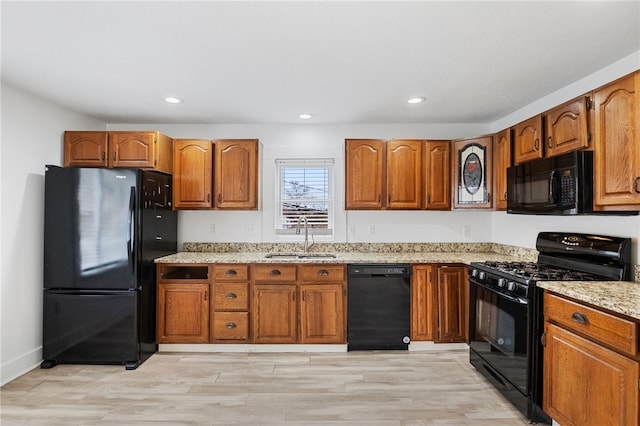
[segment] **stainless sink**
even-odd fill
[[[319,260],[328,259],[335,259],[337,255],[328,253],[310,253],[302,254],[280,253],[270,253],[265,256],[265,258],[280,260],[294,260],[315,259]]]

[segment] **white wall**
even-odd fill
[[[0,383],[4,384],[37,365],[41,362],[42,328],[42,265],[44,164],[62,165],[62,137],[64,129],[106,129],[105,124],[53,104],[3,83],[2,89],[0,180],[1,187],[0,224],[1,269],[0,300]]]

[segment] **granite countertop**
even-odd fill
[[[557,294],[562,295],[602,308],[640,320],[640,283],[636,282],[622,281],[544,281],[535,283],[539,287]]]
[[[515,260],[513,256],[505,255],[492,252],[432,252],[410,253],[371,253],[365,252],[333,253],[335,258],[322,257],[318,258],[295,259],[267,258],[268,252],[232,252],[228,253],[180,252],[175,254],[156,259],[156,263],[275,263],[279,264],[286,263],[305,263],[309,264],[324,263],[338,263],[342,264],[355,263],[460,263],[467,264],[471,262],[492,260],[501,261]]]

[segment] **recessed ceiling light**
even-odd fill
[[[299,118],[302,119],[307,120],[312,118],[313,116],[311,114],[307,113],[303,113],[299,115]]]
[[[415,98],[410,98],[407,102],[411,104],[416,104],[424,102],[426,98],[424,97],[413,97]]]
[[[174,97],[167,97],[163,99],[168,103],[177,104],[184,102],[182,101],[184,100]]]

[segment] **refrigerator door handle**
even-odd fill
[[[129,266],[132,273],[135,272],[134,270],[135,252],[134,254],[135,245],[135,214],[136,192],[135,187],[131,187],[129,209],[129,217],[128,230],[129,234],[128,243],[128,256]]]

